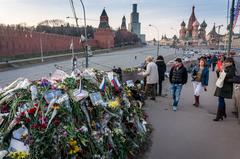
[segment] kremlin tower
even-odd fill
[[[100,22],[98,28],[94,34],[94,38],[97,42],[99,47],[102,48],[113,48],[114,46],[114,34],[109,25],[109,19],[107,14],[104,8],[100,17]]]

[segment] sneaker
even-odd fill
[[[173,111],[177,111],[177,107],[175,106],[173,106]]]

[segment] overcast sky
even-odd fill
[[[186,23],[191,15],[192,6],[195,5],[196,17],[200,23],[205,19],[208,25],[207,31],[211,30],[214,22],[218,25],[223,24],[224,28],[220,29],[222,34],[226,31],[227,15],[227,0],[83,0],[86,9],[87,19],[89,19],[86,24],[96,27],[98,26],[99,21],[92,21],[94,20],[98,20],[104,6],[109,17],[110,26],[115,29],[120,26],[122,16],[125,15],[128,23],[130,19],[130,14],[132,10],[132,3],[138,3],[138,12],[140,13],[141,31],[146,37],[148,40],[157,37],[155,29],[148,26],[150,24],[157,26],[159,29],[160,35],[165,34],[170,37],[177,33],[180,28],[180,24],[184,19]],[[66,19],[67,16],[72,16],[73,14],[70,7],[69,0],[0,0],[0,23],[9,24],[16,24],[25,22],[29,25],[37,25],[41,21],[48,19],[61,19],[73,24],[75,22],[71,19]],[[81,9],[80,0],[74,0],[76,10],[78,18],[83,18],[82,7]],[[239,27],[237,27],[235,31],[239,32]],[[83,21],[80,21],[80,25],[83,25]]]

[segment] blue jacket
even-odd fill
[[[205,67],[202,72],[201,78],[201,82],[203,86],[208,86],[209,76],[209,69],[206,67]],[[199,69],[199,66],[195,66],[192,71],[192,81],[196,81],[195,80],[193,76],[194,76],[198,73]]]

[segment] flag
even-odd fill
[[[85,42],[86,39],[82,34],[79,41],[79,43]]]
[[[104,91],[106,86],[106,82],[104,77],[99,87],[100,90]]]
[[[119,93],[119,88],[117,83],[114,78],[111,80],[111,83],[116,91],[117,92]]]
[[[118,87],[121,87],[121,85],[117,77],[115,75],[114,79]]]
[[[236,3],[236,7],[234,11],[234,18],[233,27],[234,29],[237,23],[238,17],[240,13],[240,0],[238,0],[237,5]]]
[[[70,50],[74,49],[73,48],[73,38],[70,45]]]

